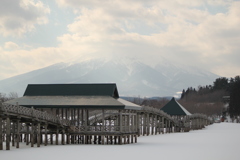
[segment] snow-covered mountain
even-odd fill
[[[119,91],[120,95],[125,96],[171,96],[176,95],[176,93],[188,87],[196,87],[199,85],[210,85],[218,76],[214,74],[195,67],[189,67],[180,65],[172,64],[166,60],[163,61],[154,67],[141,62],[135,59],[114,59],[94,58],[96,59],[81,60],[77,60],[65,63],[58,63],[54,65],[9,78],[0,81],[0,92],[2,93],[17,92],[19,96],[22,96],[26,88],[27,84],[35,84],[58,83],[116,83]]]

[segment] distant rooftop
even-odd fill
[[[162,108],[160,109],[162,110],[168,114],[171,115],[191,115],[191,113],[187,111],[184,107],[175,100],[175,98],[172,98],[171,101],[170,101]]]

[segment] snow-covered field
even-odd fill
[[[148,136],[144,137],[142,136],[138,138],[138,144],[118,145],[67,145],[61,146],[51,145],[31,148],[28,146],[24,145],[17,149],[12,147],[10,151],[5,151],[7,150],[0,151],[0,159],[3,160],[64,160],[74,159],[91,160],[105,159],[103,160],[121,160],[125,159],[148,160],[152,159],[155,160],[161,159],[162,160],[240,160],[239,148],[240,144],[240,124],[232,123],[218,123],[207,127],[203,130],[191,131],[187,133],[173,133],[169,134]]]

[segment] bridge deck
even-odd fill
[[[24,107],[17,105],[0,104],[0,150],[3,150],[3,141],[6,141],[6,149],[10,151],[10,143],[18,148],[20,142],[24,142],[28,145],[31,144],[32,148],[36,143],[39,148],[41,143],[42,145],[53,144],[53,136],[55,136],[55,143],[57,146],[61,137],[61,144],[82,143],[87,144],[91,143],[98,144],[125,144],[137,142],[137,136],[143,135],[156,134],[167,132],[173,132],[173,127],[175,131],[187,131],[190,129],[199,129],[212,122],[205,115],[197,114],[185,117],[181,120],[181,124],[177,117],[172,117],[162,111],[152,107],[142,106],[141,110],[115,110],[93,109],[62,109],[51,110],[51,113],[48,113],[49,110],[42,111],[38,109]]]

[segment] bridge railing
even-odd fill
[[[13,105],[2,103],[0,105],[0,111],[7,114],[7,113],[18,114],[16,115],[21,115],[37,119],[44,120],[46,121],[55,123],[66,126],[70,124],[71,123],[67,120],[60,119],[60,118],[51,114],[46,113],[48,112],[43,112],[35,109],[33,108],[29,108],[17,105]]]
[[[152,107],[146,106],[142,106],[142,111],[151,112],[157,114],[159,114],[164,117],[174,122],[175,122],[175,119],[174,119],[169,115],[163,111],[159,109]]]

